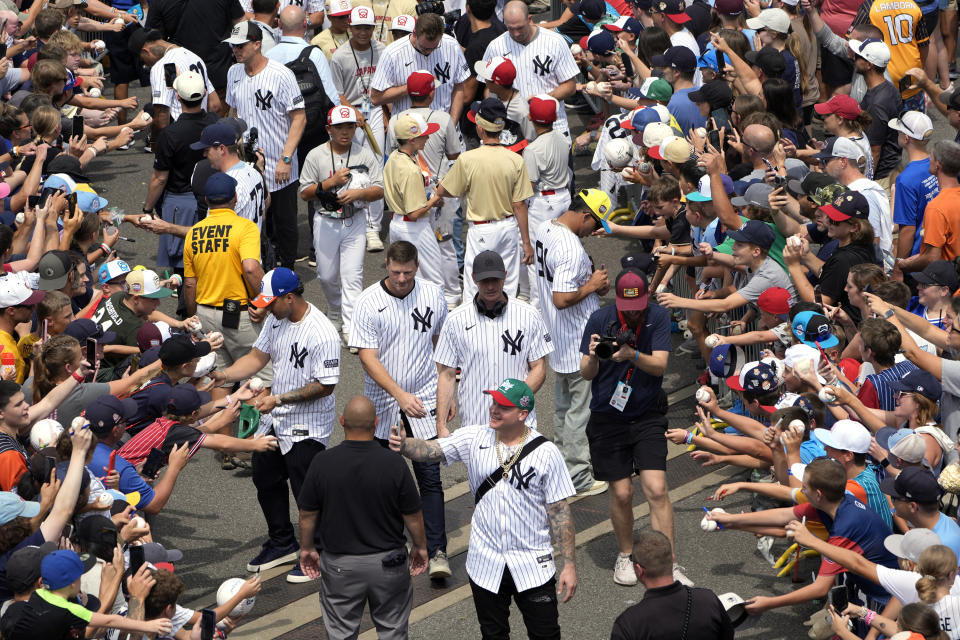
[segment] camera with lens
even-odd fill
[[[608,329],[607,335],[601,335],[600,339],[595,348],[595,353],[600,360],[608,360],[623,346],[635,346],[637,337],[635,332],[629,328],[622,328],[614,333]]]
[[[321,208],[325,211],[332,212],[341,210],[341,205],[338,200],[338,194],[336,190],[321,190],[317,189],[316,196]]]
[[[454,35],[455,26],[462,14],[462,11],[458,9],[453,11],[445,12],[445,6],[443,0],[424,0],[416,5],[415,11],[418,16],[428,13],[433,13],[444,18],[445,25],[444,30],[448,35]]]
[[[243,146],[243,155],[244,161],[254,164],[256,164],[257,160],[258,131],[256,127],[251,127],[249,130],[248,138],[246,142]]]

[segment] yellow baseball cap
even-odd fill
[[[604,191],[597,189],[582,189],[578,194],[598,220],[606,233],[612,233],[608,221],[612,214],[613,210],[610,198]]]

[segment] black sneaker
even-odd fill
[[[282,549],[278,549],[268,545],[264,546],[258,554],[248,564],[246,569],[250,572],[261,572],[280,565],[293,563],[297,561],[299,557],[299,546],[295,544]]]

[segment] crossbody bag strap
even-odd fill
[[[475,505],[479,503],[486,493],[496,485],[503,477],[504,473],[500,466],[498,469],[489,475],[478,488],[474,496],[475,500]],[[539,446],[548,441],[543,435],[539,435],[525,445],[518,456],[514,466],[526,457]]]

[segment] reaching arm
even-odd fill
[[[87,452],[92,441],[92,432],[88,429],[82,429],[71,437],[73,446],[68,468],[50,513],[40,526],[40,530],[46,541],[58,541],[63,528],[72,517],[79,494],[82,476],[86,473],[85,464]]]
[[[403,455],[414,461],[421,462],[437,462],[442,464],[446,464],[445,454],[439,444],[434,440],[427,441],[414,438],[404,438],[401,445],[400,452]]]

